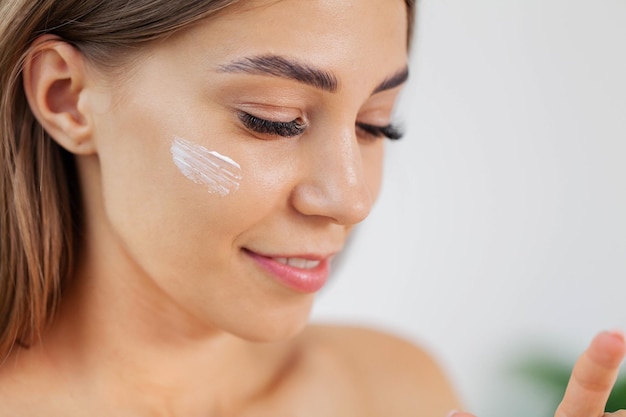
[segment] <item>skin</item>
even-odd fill
[[[314,295],[286,287],[251,261],[248,251],[277,256],[312,254],[325,259],[341,250],[353,226],[367,217],[380,188],[383,142],[354,127],[357,123],[388,124],[400,86],[372,94],[378,85],[407,66],[405,2],[373,0],[313,1],[248,1],[162,42],[143,48],[120,75],[105,74],[86,60],[77,50],[53,36],[36,40],[24,70],[24,85],[32,111],[55,140],[76,156],[85,208],[84,241],[76,272],[62,302],[61,311],[40,342],[29,349],[16,349],[0,371],[0,415],[93,416],[443,416],[459,406],[442,372],[426,352],[398,338],[361,328],[305,327]],[[233,158],[241,167],[240,189],[222,198],[185,178],[172,162],[169,147],[176,136]],[[240,58],[269,53],[287,56],[333,73],[339,82],[334,93],[281,77],[219,71],[220,67]],[[305,120],[306,132],[296,137],[278,137],[250,131],[237,116],[243,110],[273,121]],[[599,344],[598,352],[609,352],[610,366],[594,359],[581,364],[583,371],[614,374],[624,349],[618,350]],[[565,400],[575,408],[566,417],[590,417],[577,411],[576,404],[590,395],[588,386]]]

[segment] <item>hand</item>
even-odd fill
[[[579,358],[574,367],[563,399],[555,413],[555,417],[600,417],[605,416],[626,417],[626,410],[620,410],[614,413],[605,413],[605,406],[618,374],[620,364],[626,353],[626,343],[622,334],[617,332],[604,332],[597,335],[583,354]],[[475,417],[470,413],[452,412],[449,417]]]
[[[626,345],[623,334],[615,332],[604,332],[595,337],[588,348],[581,356],[575,365],[563,399],[556,411],[555,417],[599,417],[605,415],[605,405],[617,377],[620,364],[626,353]],[[620,410],[612,415],[626,416],[626,411]]]

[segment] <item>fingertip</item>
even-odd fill
[[[617,330],[610,331],[605,331],[597,335],[593,340],[590,347],[590,353],[594,358],[594,359],[611,367],[619,365],[626,353],[626,339],[623,332]]]
[[[610,331],[605,331],[600,333],[596,338],[599,339],[605,339],[600,341],[605,344],[609,344],[615,347],[626,347],[626,338],[623,332],[619,330],[612,330]]]
[[[611,337],[619,341],[623,344],[626,345],[626,337],[622,331],[618,329],[614,329],[609,331],[603,332],[606,333]]]

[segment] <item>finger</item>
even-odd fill
[[[603,332],[595,337],[588,348],[581,356],[575,365],[562,401],[555,413],[555,417],[601,417],[604,413],[605,405],[617,377],[620,363],[626,352],[626,345],[623,334],[617,332]]]

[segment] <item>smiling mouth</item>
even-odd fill
[[[330,257],[312,256],[294,256],[292,257],[263,255],[247,249],[242,250],[248,257],[254,261],[255,265],[283,286],[300,293],[314,293],[321,289],[327,281],[330,273]]]

